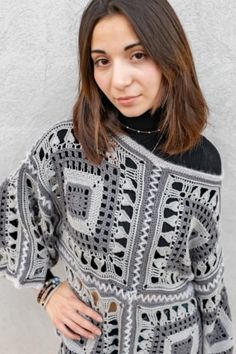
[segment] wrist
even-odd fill
[[[53,277],[46,281],[43,287],[38,294],[37,298],[37,302],[43,306],[45,308],[46,305],[58,286],[61,284],[60,278],[56,276],[53,276]]]

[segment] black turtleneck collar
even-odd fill
[[[151,109],[142,114],[138,116],[134,117],[130,117],[124,116],[120,111],[118,114],[118,119],[121,123],[122,127],[130,137],[140,144],[144,146],[151,151],[156,153],[158,152],[160,143],[164,141],[164,137],[161,132],[156,130],[159,128],[159,124],[162,118],[163,108],[159,107],[152,116]],[[146,133],[142,133],[145,131],[154,131],[150,134]],[[131,129],[126,128],[127,125]],[[143,131],[139,133],[137,130]]]
[[[194,169],[209,173],[217,174],[221,174],[221,167],[219,155],[214,146],[203,136],[200,144],[196,147],[186,152],[174,155],[170,155],[161,151],[160,146],[165,140],[165,135],[163,135],[159,132],[149,134],[145,133],[140,133],[124,128],[124,129],[128,134],[130,138],[131,138],[158,156],[172,163],[184,166],[188,168]],[[163,115],[163,108],[159,107],[152,116],[150,109],[138,117],[127,117],[119,112],[118,116],[119,122],[135,130],[150,131],[157,130]],[[214,153],[215,158],[211,158],[211,163],[209,163],[208,155],[211,156]]]
[[[121,112],[119,112],[118,117],[119,120],[122,125],[128,126],[133,129],[145,131],[152,131],[158,128],[159,122],[160,122],[163,109],[160,106],[155,112],[152,116],[151,114],[151,110],[149,110],[142,114],[138,116],[134,117],[128,117],[124,116]]]

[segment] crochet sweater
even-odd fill
[[[233,343],[231,317],[223,275],[224,270],[221,245],[219,241],[220,227],[221,187],[223,176],[195,170],[169,162],[155,155],[130,137],[125,135],[112,137],[117,146],[112,153],[108,153],[100,166],[96,167],[87,160],[79,143],[74,137],[71,121],[59,123],[50,129],[37,143],[19,169],[2,184],[0,192],[0,271],[17,286],[42,287],[49,269],[61,258],[64,264],[68,281],[74,291],[82,300],[101,314],[104,320],[102,324],[94,323],[102,329],[102,335],[94,340],[83,338],[79,341],[72,341],[62,335],[62,353],[125,354],[191,354],[232,353]]]

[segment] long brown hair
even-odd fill
[[[74,133],[81,144],[87,158],[96,165],[102,162],[104,152],[111,151],[113,146],[109,135],[116,134],[125,134],[116,118],[117,110],[104,95],[95,82],[93,71],[93,63],[91,57],[91,41],[94,28],[98,21],[107,16],[117,14],[123,14],[131,24],[149,56],[156,62],[162,72],[161,95],[161,102],[156,102],[163,107],[163,118],[160,123],[159,127],[166,138],[160,148],[162,152],[172,155],[188,151],[200,142],[201,134],[207,123],[207,117],[209,110],[200,88],[190,47],[182,26],[175,12],[167,0],[92,0],[83,13],[80,26],[79,37],[80,68],[79,95],[73,109],[73,119]],[[157,109],[153,106],[152,113]]]

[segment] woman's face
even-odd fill
[[[98,22],[94,29],[91,44],[91,54],[94,65],[94,77],[98,86],[115,107],[124,115],[128,117],[134,117],[142,114],[156,105],[159,99],[161,80],[162,75],[157,65],[147,54],[139,39],[125,16],[121,15],[114,15],[105,17]]]

